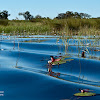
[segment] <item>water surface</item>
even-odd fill
[[[76,99],[83,100],[99,100],[100,98],[99,93],[100,95],[100,51],[96,51],[100,49],[100,40],[92,39],[68,39],[66,40],[61,37],[57,36],[43,36],[39,35],[41,36],[31,36],[28,38],[22,38],[15,36],[1,36],[0,43],[0,91],[4,91],[4,96],[0,96],[0,100],[53,100],[78,100]],[[66,56],[65,60],[69,60],[71,61],[66,61],[66,63],[58,65],[53,65],[52,68],[53,74],[51,75],[49,74],[48,69],[49,65],[48,64],[48,60],[50,60],[50,56],[54,56],[54,57],[58,58],[62,56]],[[76,93],[81,92],[77,90],[82,87],[82,89],[87,88],[98,94],[97,96],[91,97],[81,97],[83,98],[74,97],[73,94]],[[85,57],[81,57],[81,52],[82,54],[83,50],[86,50]],[[58,76],[57,73],[61,73]]]

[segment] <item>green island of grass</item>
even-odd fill
[[[95,96],[97,94],[95,93],[90,92],[87,92],[83,93],[77,93],[73,95],[75,96]]]

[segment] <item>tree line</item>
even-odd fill
[[[54,18],[61,19],[74,18],[79,18],[81,19],[86,18],[84,19],[89,18],[92,16],[86,13],[81,13],[69,11],[65,12],[67,13],[62,13],[58,14],[58,16]]]
[[[60,13],[53,19],[64,19],[73,18],[77,19],[75,18],[83,19],[87,19],[91,18],[91,15],[90,15],[86,13],[81,13],[69,11],[65,12],[67,13]],[[26,12],[19,12],[18,14],[19,16],[23,16],[25,20],[30,20],[37,19],[46,18],[39,15],[36,15],[35,17],[28,11],[24,11]],[[5,11],[0,11],[0,19],[8,19],[8,17],[12,14],[9,14],[7,10],[3,10]],[[96,17],[99,18],[100,18],[100,17]],[[47,18],[49,18],[48,16]]]

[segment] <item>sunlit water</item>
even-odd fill
[[[100,100],[100,66],[100,40],[94,39],[73,39],[69,39],[65,40],[58,36],[43,36],[39,35],[41,36],[31,36],[28,38],[20,38],[12,36],[0,36],[1,37],[0,42],[0,91],[4,91],[3,96],[0,96],[0,100],[53,100],[60,100],[64,99],[69,100],[78,100],[76,99],[83,100]],[[50,60],[50,56],[53,56],[58,58],[62,56],[66,56],[66,60],[67,59],[71,61],[66,61],[66,63],[58,65],[53,65],[52,68],[53,74],[48,73],[48,60]],[[93,92],[98,94],[97,96],[91,97],[85,97],[78,98],[80,97],[74,97],[73,94],[79,92],[81,92],[77,90],[82,87],[82,89],[87,88],[93,90]],[[82,54],[83,50],[86,50],[85,54],[85,58],[81,57],[81,52]]]

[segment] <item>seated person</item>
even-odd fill
[[[85,57],[85,52],[83,50],[82,55],[82,57]]]
[[[80,89],[78,90],[82,92],[80,93],[83,93],[88,92],[93,90],[85,89]]]
[[[50,56],[51,58],[51,60],[47,62],[50,63],[56,61],[60,61],[62,59],[60,58],[56,59],[52,56]]]

